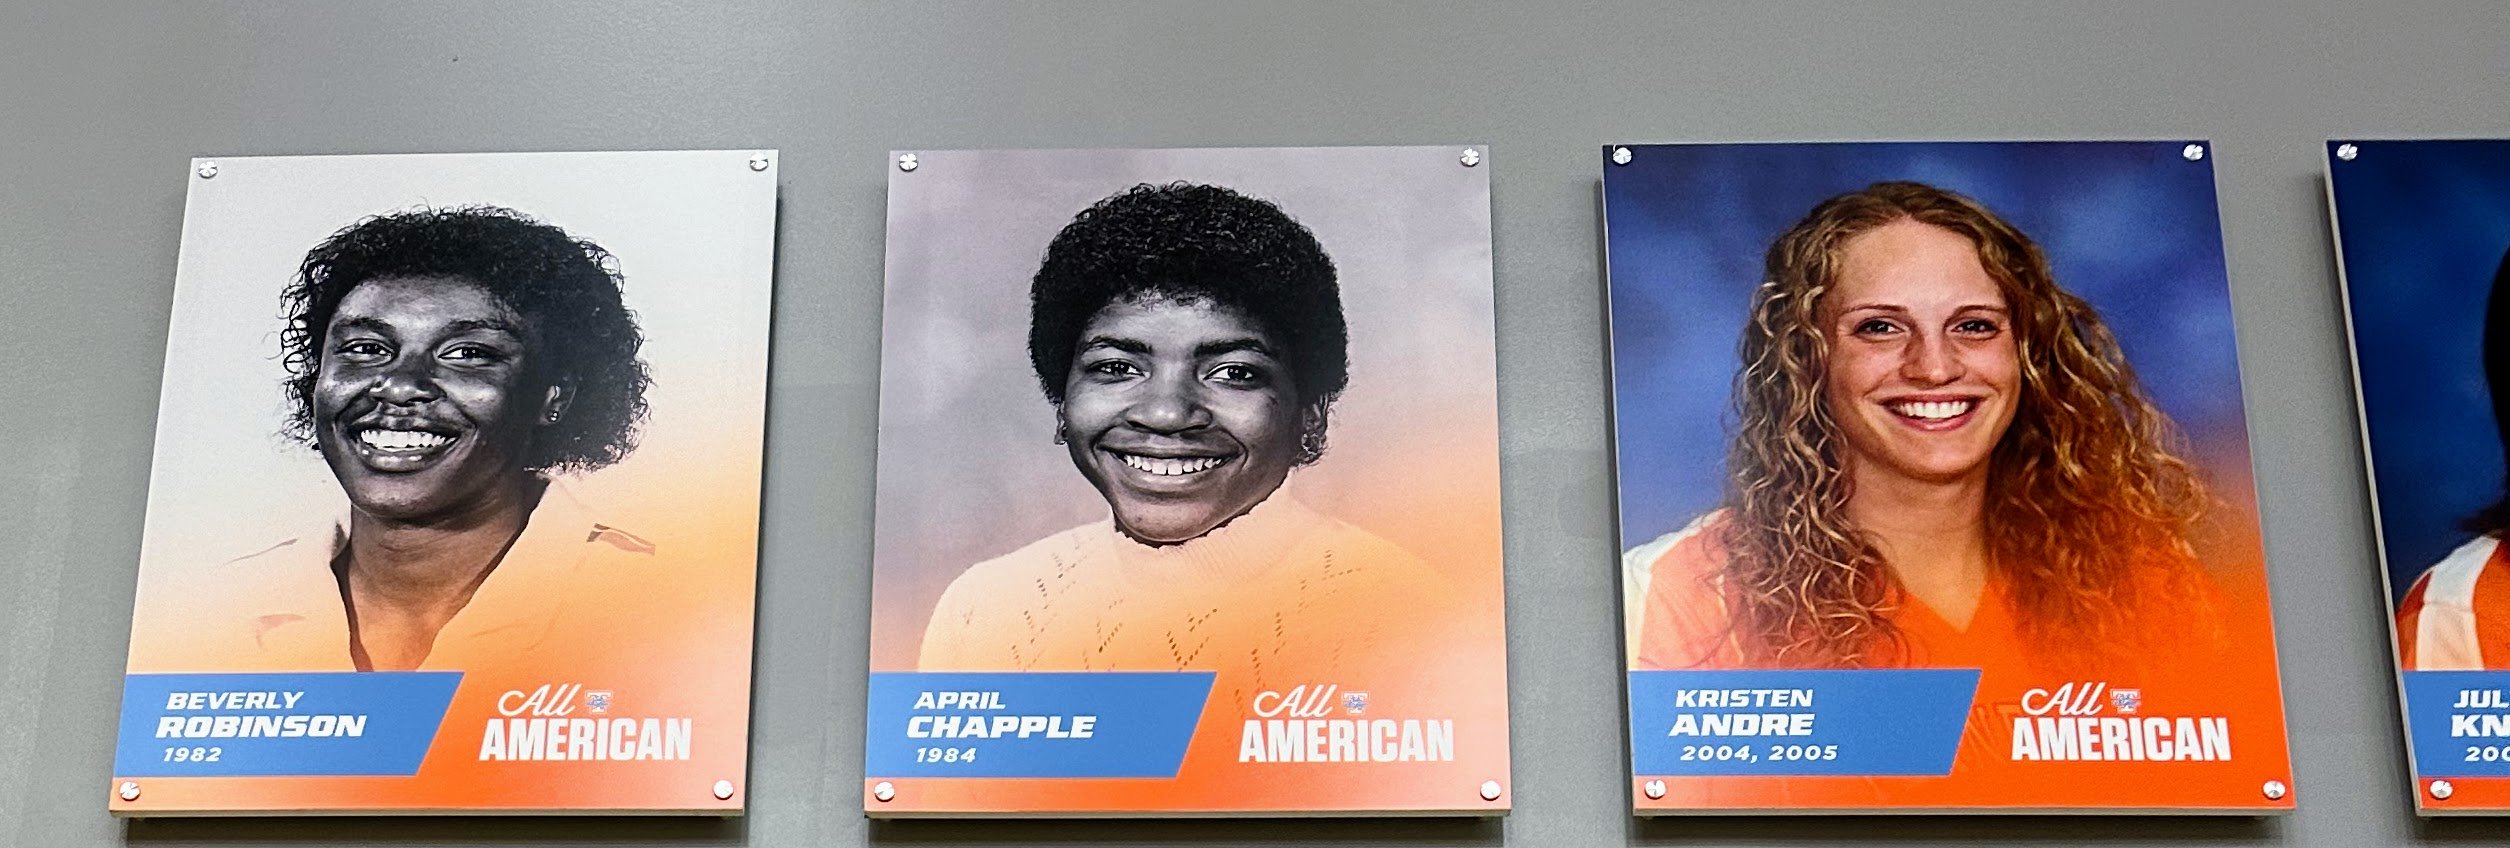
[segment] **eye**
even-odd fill
[[[367,362],[390,357],[392,352],[389,347],[376,340],[360,338],[342,341],[333,347],[332,352],[337,358],[355,362]]]
[[[1089,363],[1083,366],[1084,373],[1097,378],[1108,380],[1123,379],[1141,376],[1144,372],[1132,362],[1122,359],[1107,359]]]
[[[1900,331],[1899,325],[1891,321],[1881,318],[1866,318],[1856,322],[1851,329],[1852,334],[1860,336],[1880,336],[1894,334]]]
[[[505,351],[488,345],[473,343],[460,343],[448,347],[440,353],[441,358],[452,361],[482,364],[501,362],[510,358]]]
[[[1221,364],[1215,367],[1207,374],[1207,378],[1224,383],[1249,386],[1263,385],[1266,381],[1267,373],[1261,369],[1245,363],[1231,362]]]
[[[2002,332],[2003,327],[2000,322],[1990,318],[1974,317],[1960,320],[1953,325],[1953,332],[1964,335],[1983,338],[1992,337]]]

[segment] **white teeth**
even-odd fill
[[[1157,476],[1178,476],[1206,471],[1225,463],[1225,458],[1213,457],[1179,458],[1160,458],[1118,453],[1121,460],[1129,467]]]
[[[369,429],[358,432],[358,438],[369,447],[383,451],[417,451],[432,450],[449,442],[450,438],[443,435],[421,431]]]
[[[1976,405],[1975,401],[1959,400],[1957,401],[1916,401],[1891,404],[1893,411],[1903,416],[1927,420],[1943,420],[1953,418],[1968,412]]]

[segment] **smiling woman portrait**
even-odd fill
[[[2462,522],[2462,528],[2474,535],[2417,575],[2400,596],[2395,613],[2396,644],[2400,668],[2419,671],[2510,669],[2510,544],[2510,479],[2503,480],[2499,495]],[[2510,453],[2510,252],[2503,253],[2486,294],[2480,337],[2481,365],[2496,432],[2506,453]]]
[[[1216,669],[1256,686],[1266,674],[1330,677],[1392,654],[1403,620],[1388,607],[1437,607],[1438,585],[1420,559],[1370,532],[1316,511],[1294,495],[1297,471],[1324,460],[1333,405],[1349,381],[1348,343],[1335,266],[1311,232],[1273,204],[1216,185],[1140,185],[1097,202],[1055,235],[1031,284],[1028,354],[1040,390],[1057,413],[1053,440],[1107,503],[1108,518],[1062,531],[968,569],[951,582],[928,622],[918,665],[923,670],[986,671]]]
[[[603,523],[559,481],[566,474],[599,471],[634,451],[648,382],[637,321],[623,303],[616,262],[605,249],[509,209],[478,206],[404,211],[370,217],[338,231],[308,252],[283,295],[289,321],[279,337],[289,409],[286,436],[318,452],[347,500],[346,513],[214,568],[207,575],[226,596],[247,599],[251,609],[195,611],[201,626],[178,631],[221,665],[296,670],[470,669],[514,660],[547,642],[580,580],[626,580],[652,569],[656,547],[637,534]]]
[[[2170,657],[2201,657],[2222,638],[2211,590],[2189,539],[2209,503],[2165,416],[2145,397],[2119,345],[2091,305],[2058,285],[2045,256],[2029,237],[1972,199],[1921,183],[1890,181],[1826,199],[1770,246],[1742,338],[1726,489],[1719,508],[1630,553],[1649,578],[1634,669],[1975,667],[1987,671],[1986,692],[2008,679],[2052,680],[2094,671],[2125,684]]]

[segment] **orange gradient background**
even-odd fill
[[[2169,669],[2141,679],[2040,679],[2013,669],[1989,669],[1982,677],[1963,733],[1965,744],[1949,775],[1874,777],[1826,776],[1632,776],[1632,805],[1643,814],[1720,813],[1761,809],[1819,812],[1965,811],[2078,813],[2271,812],[2293,809],[2299,790],[2291,770],[2264,558],[2246,439],[2194,444],[2185,455],[2196,466],[2215,503],[2192,542],[2211,582],[2226,640],[2219,656],[2249,659],[2213,667]],[[2010,761],[2011,727],[2023,693],[2034,688],[2053,689],[2072,681],[2142,690],[2141,716],[2228,717],[2232,758],[2222,762]],[[1649,798],[1645,787],[1658,779],[1666,784],[1663,798]],[[2269,780],[2284,786],[2282,798],[2266,797]],[[2160,363],[2137,363],[2148,369],[2168,366]]]
[[[1052,438],[1056,421],[1027,361],[1028,286],[1048,242],[1084,207],[1137,183],[1183,181],[1220,185],[1273,202],[1312,231],[1336,265],[1349,334],[1350,385],[1333,408],[1326,457],[1293,473],[1291,488],[1314,509],[1381,537],[1426,561],[1452,597],[1391,603],[1381,617],[1437,661],[1367,679],[1313,679],[1370,695],[1369,717],[1454,719],[1457,759],[1442,763],[1237,763],[1245,704],[1228,703],[1234,669],[1206,668],[1221,673],[1176,779],[887,778],[897,795],[884,803],[871,793],[883,775],[866,776],[864,804],[871,815],[1502,813],[1509,806],[1504,618],[1488,165],[1462,166],[1457,147],[1018,151],[921,151],[915,172],[891,172],[872,610],[871,670],[914,672],[924,629],[943,590],[966,568],[1057,532],[1108,517],[1108,507]],[[1485,780],[1503,787],[1495,802],[1480,797]]]
[[[777,170],[752,171],[749,151],[225,158],[215,179],[191,179],[132,632],[131,673],[283,671],[256,657],[204,655],[186,622],[254,608],[245,588],[203,580],[203,570],[264,548],[347,508],[317,452],[277,436],[286,408],[280,386],[278,295],[306,250],[337,229],[366,216],[423,205],[497,204],[518,210],[612,251],[626,280],[623,293],[644,334],[651,412],[634,455],[607,469],[561,479],[597,520],[654,544],[651,564],[628,579],[571,586],[531,661],[467,670],[418,774],[407,777],[136,777],[138,801],[111,800],[115,814],[709,812],[735,815],[743,808]],[[614,693],[607,718],[693,718],[689,761],[479,762],[480,737],[502,693],[568,682]],[[736,788],[729,800],[714,797],[719,779]]]

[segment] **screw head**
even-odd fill
[[[1497,780],[1486,780],[1480,784],[1479,790],[1480,796],[1484,801],[1497,801],[1502,794],[1503,788]]]
[[[2185,146],[2182,151],[2183,158],[2191,162],[2203,160],[2206,152],[2204,145],[2191,143]]]
[[[125,781],[119,785],[117,793],[120,798],[125,801],[136,801],[141,795],[140,786],[135,782]]]
[[[1482,155],[1479,151],[1472,148],[1465,148],[1459,156],[1459,160],[1464,167],[1474,167],[1481,163]]]
[[[896,796],[896,788],[890,781],[880,781],[873,786],[873,797],[880,802],[887,802],[893,800]]]
[[[199,178],[204,179],[214,178],[219,173],[219,165],[213,161],[204,161],[199,163],[196,168],[196,173]]]
[[[2355,144],[2349,143],[2339,144],[2334,153],[2339,160],[2352,161],[2359,155],[2359,149]]]
[[[2454,785],[2447,779],[2437,779],[2430,782],[2428,789],[2430,796],[2437,800],[2448,800],[2454,793]]]
[[[1661,799],[1666,796],[1667,788],[1665,782],[1660,779],[1652,779],[1645,782],[1642,788],[1646,797],[1650,799]]]
[[[769,167],[770,163],[769,157],[763,153],[753,155],[748,160],[749,168],[754,171],[764,171]]]
[[[2262,789],[2263,796],[2269,800],[2282,800],[2288,793],[2288,787],[2282,781],[2270,779],[2264,782]]]
[[[713,796],[720,800],[729,800],[735,794],[735,786],[729,779],[715,781],[712,787]]]
[[[911,172],[916,170],[919,166],[918,156],[912,152],[898,155],[897,166],[901,172]]]
[[[1617,165],[1627,165],[1633,160],[1633,153],[1628,147],[1616,146],[1611,153],[1611,161]]]

